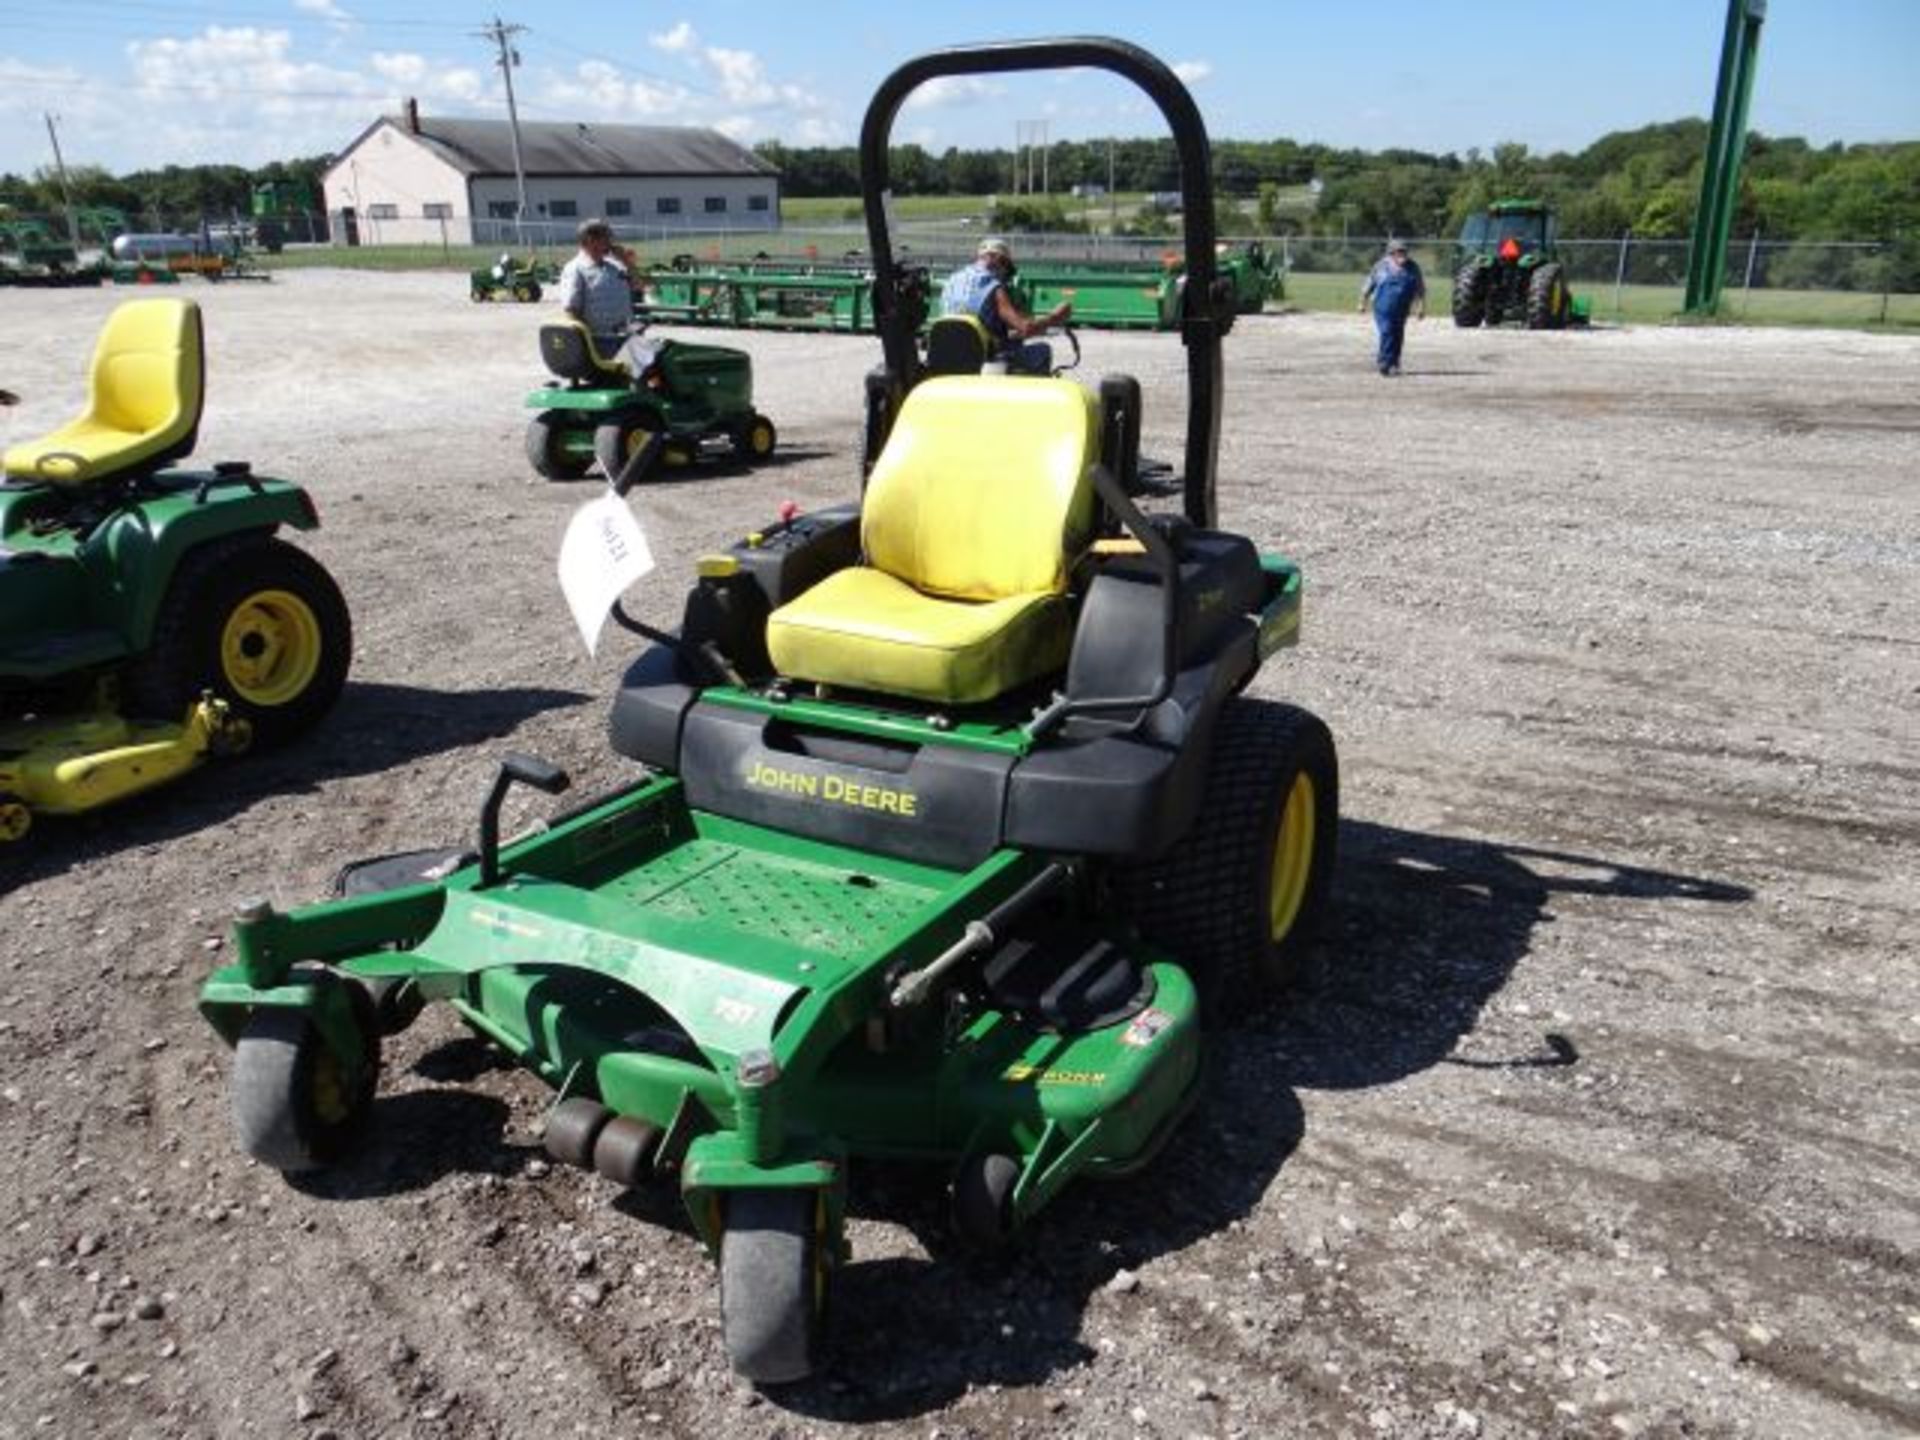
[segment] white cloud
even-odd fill
[[[698,37],[689,21],[681,20],[669,30],[663,33],[649,35],[648,40],[654,48],[671,53],[687,52],[697,43]]]
[[[602,61],[592,60],[580,63],[573,71],[550,76],[538,85],[535,93],[541,109],[566,116],[582,112],[607,121],[652,121],[679,117],[688,109],[690,96],[680,87],[627,79],[617,67]]]
[[[923,83],[912,92],[904,104],[907,109],[940,108],[970,105],[1003,95],[1005,88],[1002,83],[975,76],[940,76]]]
[[[1211,75],[1213,67],[1208,60],[1184,60],[1175,63],[1172,68],[1176,76],[1189,85],[1203,81]]]
[[[314,15],[327,21],[338,29],[351,28],[355,18],[332,0],[293,0],[294,8],[302,12]]]
[[[480,72],[468,66],[441,66],[414,52],[375,52],[368,61],[375,73],[418,98],[469,104],[479,101],[487,92],[487,83]]]
[[[425,78],[428,68],[425,58],[417,54],[376,52],[370,57],[370,64],[376,73],[399,84],[416,84]]]
[[[708,46],[705,56],[727,99],[736,104],[756,105],[769,103],[777,98],[777,91],[767,81],[761,59],[751,51]]]

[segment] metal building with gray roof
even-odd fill
[[[523,121],[518,128],[527,210],[520,216],[511,126],[503,120],[423,117],[410,99],[400,115],[379,117],[344,147],[322,179],[335,244],[502,244],[568,241],[582,218],[605,216],[621,233],[635,237],[677,231],[772,230],[779,225],[778,169],[716,130],[690,127]]]

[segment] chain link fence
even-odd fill
[[[1850,324],[1920,324],[1920,235],[1857,241],[1790,241],[1750,235],[1729,243],[1722,314],[1759,321]],[[340,217],[316,214],[231,222],[251,243],[381,252],[399,262],[469,265],[489,262],[505,250],[559,264],[574,251],[576,219],[530,221],[418,213],[355,215],[350,233]],[[805,226],[713,225],[702,215],[667,225],[612,218],[615,234],[653,264],[683,256],[706,264],[763,259],[810,264],[859,266],[867,258],[864,226],[849,222]],[[1685,239],[1651,239],[1628,235],[1610,239],[1578,238],[1557,241],[1569,282],[1597,320],[1658,320],[1681,309],[1690,247]],[[1309,309],[1353,308],[1366,272],[1384,251],[1384,236],[1303,237],[1235,235],[1222,243],[1266,245],[1285,272],[1286,305]],[[1019,260],[1149,266],[1177,259],[1180,237],[1032,232],[1008,235]],[[941,272],[970,260],[986,227],[946,219],[895,223],[897,258]],[[1462,255],[1451,237],[1412,237],[1406,242],[1426,273],[1431,310],[1444,313]]]

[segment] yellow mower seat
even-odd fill
[[[1092,466],[1098,458],[1098,407],[1094,396],[1071,381],[1000,375],[928,378],[910,392],[871,476],[860,523],[864,564],[835,573],[774,612],[768,622],[768,647],[777,670],[793,678],[949,704],[982,702],[1064,667],[1072,642],[1072,618],[1066,598],[1069,571],[1089,540],[1093,515]]]
[[[6,477],[75,487],[134,470],[149,470],[192,451],[204,401],[204,342],[200,311],[193,301],[168,298],[135,300],[120,305],[109,318],[96,343],[90,374],[88,407],[81,416],[45,436],[8,448],[0,464]]]

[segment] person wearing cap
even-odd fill
[[[1378,337],[1376,367],[1382,376],[1398,375],[1405,329],[1409,313],[1422,318],[1425,308],[1425,283],[1420,267],[1410,256],[1405,241],[1395,238],[1388,241],[1385,256],[1371,269],[1362,289],[1359,306],[1363,312],[1371,301]]]
[[[1007,288],[1015,269],[1009,245],[1003,238],[989,237],[980,241],[975,261],[951,274],[941,295],[941,314],[971,314],[982,322],[1010,373],[1049,375],[1052,370],[1052,351],[1049,345],[1034,338],[1071,317],[1071,302],[1062,302],[1042,318],[1031,317],[1014,302]]]
[[[577,228],[578,252],[562,269],[558,284],[558,299],[563,310],[586,326],[599,353],[610,359],[620,354],[632,330],[634,294],[630,272],[637,262],[633,251],[615,243],[610,225],[603,219],[588,219]]]

